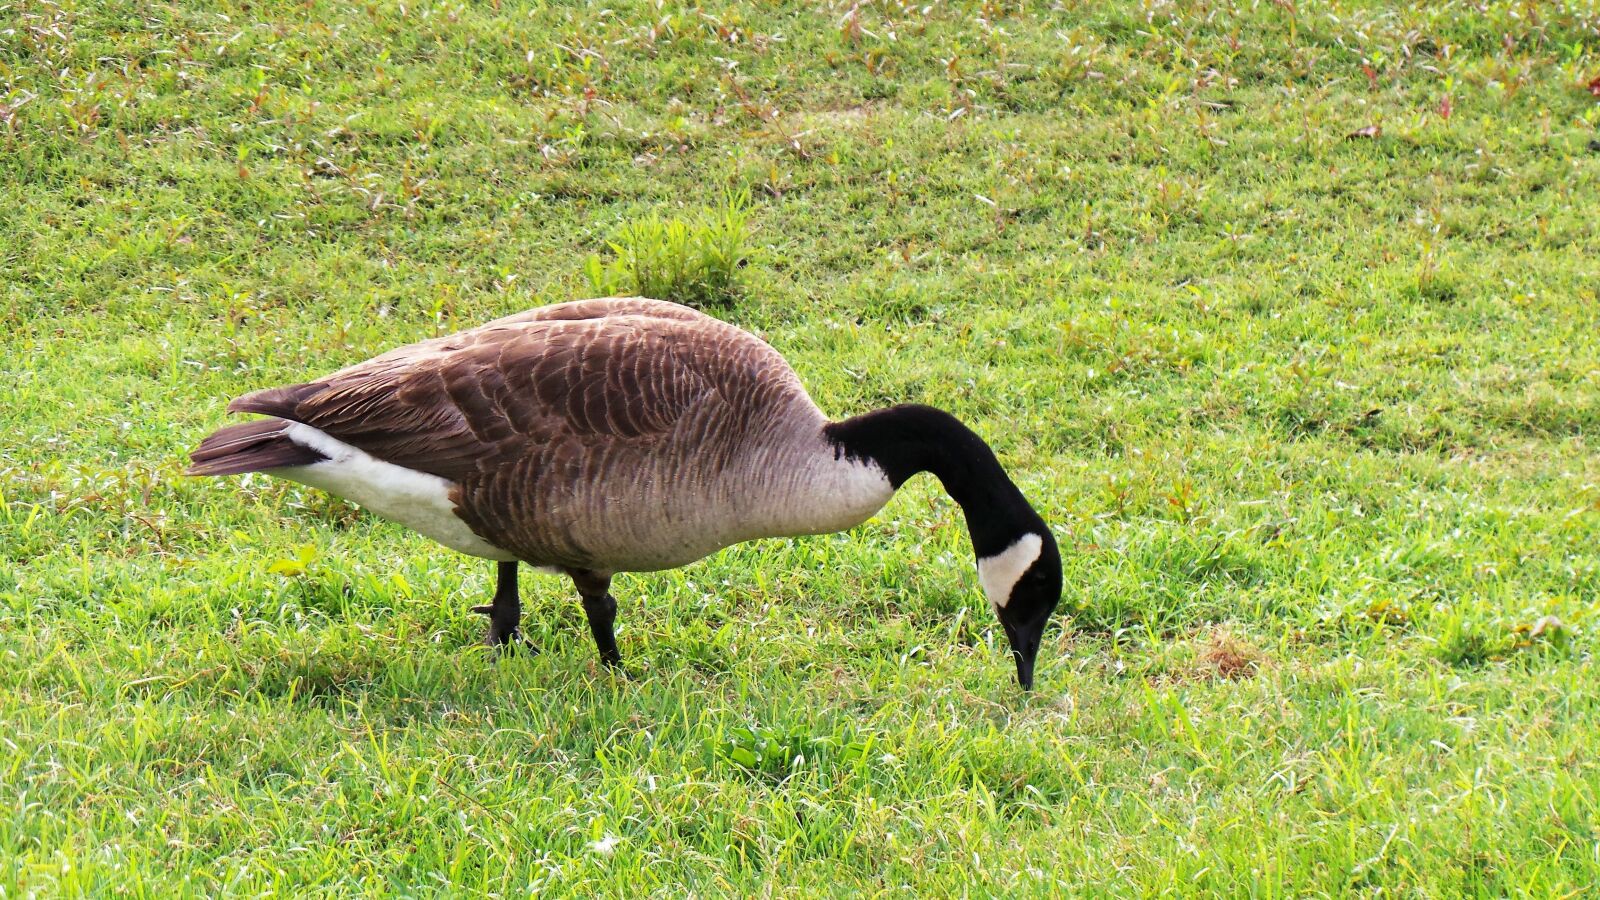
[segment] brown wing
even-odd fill
[[[705,403],[745,403],[774,388],[804,391],[777,352],[747,333],[689,309],[657,301],[628,299],[583,301],[534,310],[453,335],[400,348],[317,381],[249,394],[230,404],[229,411],[256,412],[305,423],[388,462],[458,481],[488,472],[557,442],[638,444],[661,438]]]

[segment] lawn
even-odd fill
[[[1146,1],[1141,3],[432,2],[0,0],[0,896],[435,895],[1219,895],[1574,896],[1600,892],[1600,282],[1597,11],[1580,3]],[[854,533],[739,545],[682,570],[617,579],[625,678],[601,669],[568,581],[528,574],[525,630],[543,652],[499,658],[477,647],[494,570],[311,490],[268,478],[185,479],[185,456],[241,392],[319,375],[394,346],[549,302],[637,289],[695,303],[770,340],[833,416],[911,400],[949,408],[987,438],[1058,534],[1068,585],[1031,694],[1023,694],[976,580],[961,511],[924,475]]]

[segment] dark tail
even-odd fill
[[[328,459],[323,454],[292,441],[282,433],[290,423],[280,419],[263,419],[224,427],[203,440],[199,447],[190,454],[192,464],[186,474],[197,476],[218,476],[313,464]]]

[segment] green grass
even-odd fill
[[[0,895],[519,894],[843,894],[1585,895],[1600,890],[1600,670],[1600,369],[1595,75],[1598,14],[1583,4],[1412,2],[932,3],[290,3],[0,2]],[[667,287],[770,339],[834,415],[912,400],[950,408],[990,439],[1060,537],[1069,585],[1031,696],[1021,696],[973,572],[959,510],[924,477],[853,534],[741,545],[681,571],[619,578],[620,638],[632,678],[601,672],[569,584],[526,577],[527,630],[544,653],[497,661],[474,649],[493,571],[311,491],[264,479],[184,480],[183,457],[242,391],[317,375],[394,346],[539,304],[590,295],[635,248],[668,255]],[[752,197],[736,240],[717,255],[701,237],[743,190]],[[689,230],[665,251],[645,222]]]
[[[595,253],[585,261],[585,273],[594,296],[644,296],[671,300],[705,310],[727,305],[740,295],[740,268],[749,262],[748,231],[749,190],[725,193],[720,206],[697,222],[652,217],[626,225],[610,245],[615,257],[608,265]]]

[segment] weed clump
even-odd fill
[[[741,272],[749,257],[748,231],[749,189],[724,192],[720,203],[691,220],[655,216],[625,225],[609,245],[614,257],[609,263],[602,262],[598,254],[592,254],[585,263],[585,273],[596,295],[635,294],[705,309],[730,306],[742,292]]]

